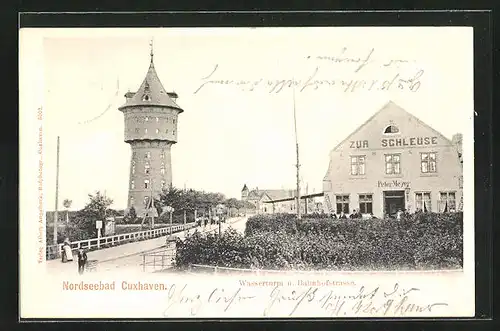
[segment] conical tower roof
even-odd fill
[[[126,104],[120,107],[120,109],[131,106],[160,106],[178,109],[180,113],[183,111],[170,96],[163,86],[154,67],[153,56],[151,53],[151,62],[147,73],[140,87],[131,98],[128,99]]]

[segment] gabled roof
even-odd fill
[[[265,190],[259,190],[255,189],[255,190],[250,191],[248,195],[248,199],[254,200],[260,199],[264,196],[266,195],[268,196],[270,200],[276,200],[283,199],[291,197],[294,197],[296,194],[296,190],[275,189]]]
[[[151,55],[151,62],[147,74],[137,92],[133,93],[127,93],[131,98],[127,100],[126,104],[120,107],[120,109],[131,106],[138,106],[151,105],[168,107],[177,109],[180,112],[184,112],[171,98],[163,86],[156,72],[153,61],[153,57]],[[147,100],[143,99],[147,94]]]
[[[398,111],[403,112],[407,115],[411,117],[416,121],[422,125],[428,128],[434,132],[443,139],[451,144],[453,144],[451,140],[418,118],[414,115],[410,113],[392,101],[389,101],[378,111],[368,119],[348,136],[337,145],[332,151],[335,151],[353,136],[356,134],[376,117],[380,113],[390,107]]]

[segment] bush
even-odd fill
[[[274,269],[322,269],[335,270],[430,269],[461,268],[463,263],[463,240],[462,229],[463,215],[459,213],[438,214],[427,213],[414,215],[400,221],[375,219],[352,219],[342,220],[327,218],[307,218],[299,220],[293,215],[257,215],[248,220],[244,236],[230,229],[219,238],[214,234],[207,235],[196,232],[177,244],[177,267],[183,268],[193,264],[199,264],[247,268]]]

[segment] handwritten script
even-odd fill
[[[179,286],[174,284],[170,287],[166,300],[167,305],[163,312],[163,317],[182,316],[202,316],[205,310],[225,316],[230,310],[252,314],[252,317],[292,316],[307,316],[308,313],[315,316],[338,317],[366,317],[370,316],[387,317],[428,316],[440,308],[448,306],[447,302],[436,302],[426,299],[419,288],[404,288],[397,283],[392,288],[384,289],[380,287],[368,288],[364,286],[342,290],[323,287],[299,287],[278,285],[274,287],[256,291],[252,288],[240,287],[230,289],[217,287],[202,294],[186,285]]]
[[[249,92],[260,90],[270,93],[279,93],[288,88],[294,88],[299,92],[316,90],[328,88],[335,88],[343,92],[356,92],[363,91],[367,92],[386,91],[397,89],[401,91],[417,92],[421,85],[421,79],[425,72],[422,68],[412,67],[415,61],[403,59],[378,60],[373,57],[376,52],[374,48],[370,49],[367,53],[361,56],[347,56],[348,49],[344,46],[339,55],[329,56],[307,56],[304,66],[311,67],[310,72],[302,79],[288,78],[269,78],[245,79],[225,78],[221,72],[221,65],[215,64],[208,75],[201,79],[201,84],[195,89],[194,94],[211,87],[230,87]],[[332,70],[332,65],[339,65],[347,68],[348,74],[338,72],[338,70]],[[368,68],[376,70],[366,73]]]

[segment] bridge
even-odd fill
[[[167,250],[166,236],[162,234],[169,235],[169,227],[160,229],[150,230],[148,231],[163,231],[159,237],[118,245],[87,252],[88,260],[97,260],[98,265],[97,269],[99,272],[108,271],[130,270],[137,271],[152,271],[155,269],[145,268],[143,255],[156,255],[153,253]],[[74,255],[74,262],[62,263],[60,258],[46,261],[47,271],[52,274],[73,274],[77,273],[77,257]],[[247,217],[236,217],[227,219],[227,221],[221,225],[221,230],[224,231],[230,227],[243,234],[246,225]],[[219,226],[216,224],[198,227],[192,227],[184,231],[173,232],[173,236],[184,239],[187,232],[191,233],[197,230],[203,232],[218,232]],[[81,242],[77,244],[73,243],[73,247],[80,245],[83,249],[87,246]],[[92,239],[93,243],[88,244],[96,246],[96,239]],[[106,240],[104,237],[100,240]]]

